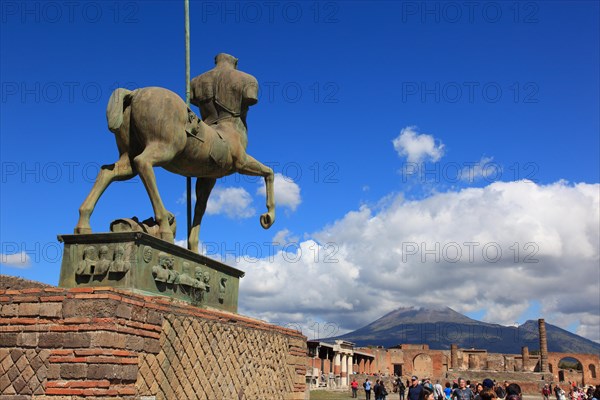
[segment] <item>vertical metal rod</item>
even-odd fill
[[[186,103],[189,108],[190,102],[190,38],[189,15],[189,0],[184,0],[185,28],[185,63],[186,97]],[[192,212],[191,177],[186,177],[187,210],[187,247],[190,248],[189,237],[190,237],[192,222]]]

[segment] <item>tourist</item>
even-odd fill
[[[474,400],[481,400],[480,394],[483,390],[483,386],[481,383],[477,383],[475,386],[474,395]]]
[[[542,390],[543,400],[549,400],[549,397],[551,393],[551,391],[548,384],[545,384]]]
[[[593,393],[592,398],[595,400],[600,400],[600,385],[596,385],[595,389]]]
[[[521,400],[522,393],[519,385],[515,383],[512,383],[507,386],[506,393],[507,394],[506,399],[509,400]]]
[[[380,400],[386,400],[388,393],[383,380],[381,380],[380,383]]]
[[[493,388],[487,387],[485,384],[483,389],[479,395],[480,395],[481,400],[496,400],[497,396]]]
[[[416,376],[412,376],[411,379],[411,384],[408,391],[408,400],[419,400],[423,386],[419,384],[418,377]]]
[[[399,395],[399,400],[405,400],[405,393],[406,387],[403,382],[401,377],[399,377],[397,381],[397,388]]]
[[[436,400],[444,400],[444,392],[442,386],[439,382],[439,380],[436,380],[436,382],[433,386],[434,392],[434,396]]]
[[[497,384],[496,385],[496,397],[497,395],[499,399],[504,399],[502,398],[506,397],[506,389],[499,383]],[[557,399],[555,400],[560,400],[558,399]]]
[[[371,383],[367,377],[366,380],[363,384],[363,385],[365,392],[366,400],[370,400],[371,398],[371,392],[372,386],[371,388]]]
[[[488,378],[487,378],[482,381],[483,390],[487,389],[491,389],[494,390],[495,385],[494,381]]]
[[[357,398],[358,388],[358,383],[354,377],[351,383],[352,394],[352,398]]]
[[[455,400],[473,400],[474,396],[473,393],[469,387],[467,387],[467,383],[464,378],[459,378],[458,383],[458,388],[453,391],[452,395],[452,399]]]
[[[435,400],[433,391],[429,388],[425,386],[421,386],[422,389],[419,395],[419,399],[417,400]]]
[[[446,382],[445,385],[444,391],[445,397],[446,400],[450,400],[452,392],[452,391],[451,387],[450,382]]]
[[[380,400],[380,381],[381,380],[377,379],[375,384],[373,388],[373,392],[374,394],[375,400]]]

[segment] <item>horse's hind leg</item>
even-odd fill
[[[82,234],[91,233],[90,220],[91,215],[96,205],[98,200],[110,183],[116,180],[126,180],[130,179],[136,175],[132,168],[128,153],[123,153],[118,161],[113,164],[102,166],[92,189],[84,201],[79,209],[79,219],[74,231],[75,234]]]
[[[164,144],[157,143],[152,145],[148,145],[141,154],[135,157],[133,161],[136,169],[139,175],[142,180],[150,198],[154,212],[156,221],[159,226],[159,232],[162,239],[171,243],[174,243],[174,236],[169,224],[168,213],[159,194],[156,182],[155,174],[153,168],[156,165],[160,165],[166,162],[172,158],[168,158],[168,151],[165,151]]]
[[[197,178],[196,183],[196,202],[192,226],[188,240],[188,249],[199,254],[198,244],[202,218],[206,210],[207,202],[211,192],[217,180],[213,178]]]
[[[268,229],[274,223],[275,219],[274,181],[274,174],[272,169],[264,165],[249,155],[246,155],[246,162],[242,165],[236,165],[237,172],[241,174],[255,176],[260,176],[264,177],[266,189],[266,199],[267,213],[261,214],[260,221],[261,225],[264,229]]]

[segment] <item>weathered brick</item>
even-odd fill
[[[108,379],[108,380],[120,378],[119,374],[120,370],[119,366],[111,364],[90,364],[88,368],[87,374],[87,378],[97,380]]]
[[[17,336],[17,344],[18,346],[27,347],[37,347],[38,341],[38,333],[36,332],[22,332],[24,333],[19,333]]]
[[[146,321],[147,323],[155,325],[162,326],[163,318],[163,314],[159,312],[152,310],[148,310]]]
[[[42,348],[61,348],[63,345],[63,334],[56,332],[48,332],[46,333],[40,333],[38,340],[38,346]]]
[[[65,332],[64,337],[63,346],[67,348],[85,348],[90,347],[91,341],[91,337],[90,333],[86,332]]]
[[[19,315],[20,317],[25,316],[38,316],[40,312],[40,304],[36,302],[37,303],[20,303],[19,306]]]
[[[136,381],[138,376],[139,368],[137,365],[124,365],[119,367],[121,375],[121,380],[124,381]]]
[[[67,318],[70,317],[88,317],[92,318],[115,317],[117,307],[120,303],[114,300],[106,299],[68,299],[63,302],[63,317]]]
[[[12,381],[12,385],[15,390],[17,394],[26,394],[28,393],[24,393],[26,388],[27,388],[25,380],[20,376],[17,377],[17,378]]]
[[[56,380],[60,378],[60,375],[61,365],[57,364],[51,364],[48,366],[47,375],[47,379],[50,380]]]
[[[126,344],[125,348],[129,350],[136,351],[140,351],[144,349],[144,337],[129,335],[126,340]]]
[[[62,310],[62,304],[58,303],[43,303],[40,307],[40,316],[56,318],[61,316]]]
[[[17,345],[17,334],[13,333],[0,333],[0,347],[13,347]]]
[[[91,347],[113,348],[117,348],[121,349],[126,348],[126,340],[129,335],[113,332],[97,331],[95,332],[90,332],[91,340]]]
[[[116,312],[116,316],[120,318],[129,319],[131,319],[132,315],[132,306],[128,304],[122,303],[118,305]]]
[[[68,363],[60,365],[60,379],[73,379],[86,378],[88,375],[88,365],[81,363]]]
[[[149,338],[145,338],[144,341],[144,346],[143,350],[148,353],[157,354],[159,353],[161,349],[160,342],[158,339]]]
[[[19,306],[18,304],[7,304],[2,306],[1,311],[2,311],[2,315],[7,317],[14,316],[18,316],[18,312]]]

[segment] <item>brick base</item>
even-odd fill
[[[142,396],[152,396],[156,399],[304,399],[306,390],[305,379],[306,338],[298,332],[234,314],[197,308],[184,303],[163,298],[143,296],[110,288],[34,288],[0,291],[0,397],[8,400],[138,399]]]

